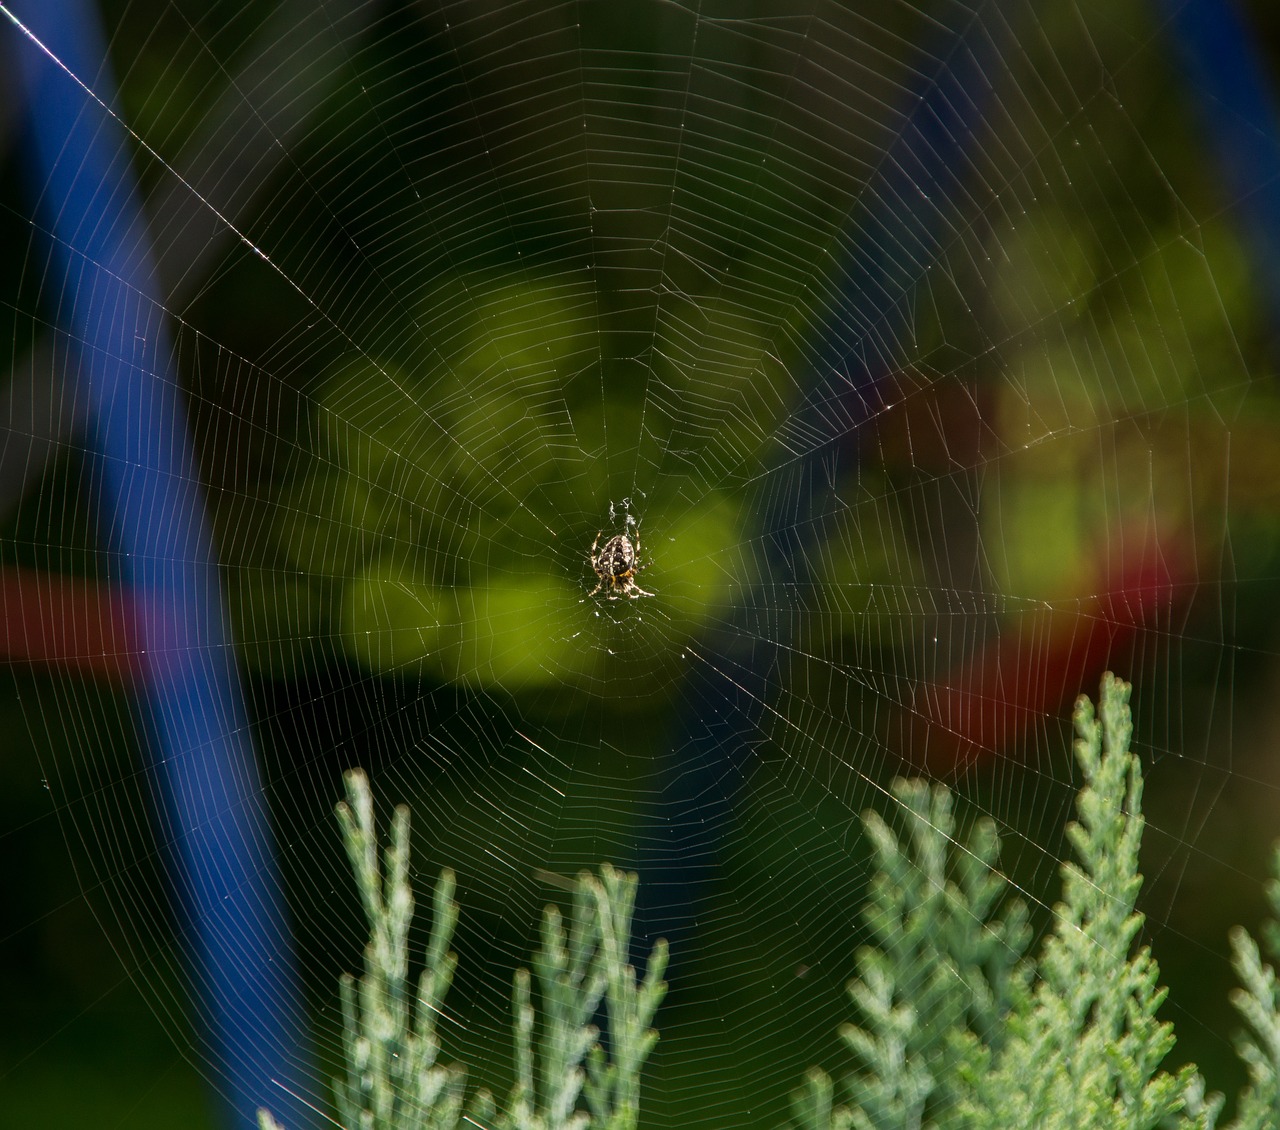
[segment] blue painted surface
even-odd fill
[[[1179,85],[1184,97],[1192,101],[1202,126],[1204,137],[1195,139],[1212,152],[1221,197],[1235,219],[1254,275],[1265,292],[1266,315],[1273,326],[1280,326],[1280,123],[1275,86],[1256,40],[1234,5],[1225,0],[1157,0],[1188,81]]]
[[[79,347],[82,387],[53,392],[88,403],[99,522],[120,584],[141,610],[146,679],[137,706],[163,811],[156,812],[157,842],[169,844],[171,879],[180,896],[182,939],[204,1029],[195,1036],[196,1065],[215,1083],[228,1127],[254,1126],[254,1108],[265,1104],[292,1130],[314,1123],[315,1114],[289,1096],[305,1092],[305,1014],[300,1002],[265,801],[253,750],[196,466],[163,310],[154,296],[155,279],[131,168],[133,145],[125,129],[34,43],[10,28],[10,50],[22,63],[35,168],[30,170],[41,222],[53,235],[46,309]],[[97,14],[85,0],[41,0],[23,5],[15,14],[60,62],[109,106],[115,101]]]

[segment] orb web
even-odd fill
[[[245,918],[241,936],[294,952],[305,994],[289,1005],[304,1102],[325,1110],[338,1047],[335,977],[359,965],[363,929],[331,812],[346,767],[368,768],[380,803],[411,806],[420,906],[442,866],[459,873],[460,967],[445,1052],[499,1092],[509,1082],[509,978],[535,947],[538,913],[563,877],[607,859],[640,872],[640,938],[672,938],[671,986],[645,1088],[647,1126],[777,1126],[806,1066],[837,1068],[868,869],[859,813],[892,810],[891,778],[919,773],[948,783],[966,812],[996,819],[1013,884],[1047,919],[1076,787],[1066,714],[1108,666],[1134,683],[1137,736],[1147,777],[1146,933],[1174,989],[1169,1007],[1186,1051],[1208,1068],[1230,1047],[1217,1002],[1180,1004],[1179,984],[1204,975],[1226,995],[1226,927],[1253,920],[1276,790],[1263,751],[1276,654],[1275,349],[1243,192],[1216,174],[1170,31],[1145,4],[856,6],[556,3],[322,6],[283,2],[249,10],[113,4],[102,13],[114,81],[62,67],[11,19],[5,52],[45,67],[136,178],[150,267],[135,338],[163,325],[171,348],[144,376],[169,389],[193,459],[180,493],[203,511],[215,558],[225,643],[178,635],[177,665],[233,669],[244,714],[212,723],[250,748],[275,848],[266,883],[287,914]],[[93,243],[45,214],[11,135],[3,222],[20,253],[5,266],[6,321],[12,338],[4,540],[13,678],[9,708],[30,736],[28,809],[9,836],[54,829],[113,976],[131,985],[182,1059],[219,1091],[234,1066],[203,1031],[198,1001],[214,972],[191,944],[193,910],[171,872],[187,836],[154,772],[162,730],[106,478],[144,465],[145,445],[106,447],[85,371],[95,360],[67,313],[86,298],[50,264],[94,262]],[[638,535],[642,600],[595,593],[592,544]],[[54,912],[19,900],[7,944],[25,954]],[[10,1087],[33,1075],[52,1033],[12,1058]],[[156,426],[139,394],[122,417],[140,440]],[[66,1025],[92,1027],[92,999]]]

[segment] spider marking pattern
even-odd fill
[[[637,529],[634,541],[626,534],[613,535],[603,546],[598,545],[604,531],[598,531],[590,553],[590,563],[600,581],[588,596],[593,596],[607,588],[607,599],[614,600],[624,596],[631,599],[655,595],[641,588],[635,580],[635,575],[643,566],[639,559],[640,541]]]

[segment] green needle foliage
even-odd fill
[[[989,1065],[970,1076],[971,1095],[960,1111],[972,1126],[1152,1128],[1181,1111],[1192,1069],[1173,1076],[1158,1070],[1174,1042],[1172,1026],[1155,1018],[1166,992],[1158,987],[1158,966],[1146,946],[1133,950],[1144,919],[1134,908],[1141,885],[1138,856],[1144,822],[1140,814],[1142,783],[1139,761],[1129,748],[1132,729],[1128,704],[1129,686],[1108,674],[1103,680],[1099,713],[1085,696],[1077,702],[1075,755],[1086,782],[1075,802],[1079,819],[1067,832],[1079,861],[1062,866],[1063,901],[1054,908],[1054,928],[1043,945],[1034,981],[1015,980],[1006,1042],[988,1053]]]
[[[906,1127],[945,1122],[968,1093],[963,1081],[982,1067],[984,1048],[999,1046],[1015,978],[1011,975],[1026,948],[1030,936],[1023,903],[1005,899],[1006,885],[993,869],[998,842],[992,821],[980,821],[959,847],[951,794],[943,787],[901,780],[894,783],[902,839],[878,814],[866,813],[863,822],[878,864],[865,914],[871,942],[857,953],[859,976],[848,989],[864,1024],[844,1027],[842,1037],[864,1069],[847,1081],[858,1100],[847,1109],[832,1108],[832,1083],[820,1072],[812,1072],[797,1102],[796,1120],[804,1130],[832,1127]]]
[[[598,878],[585,874],[579,878],[571,917],[567,928],[557,908],[549,907],[544,917],[542,946],[533,963],[545,1011],[542,1033],[535,1048],[535,1019],[528,971],[518,970],[514,986],[516,1081],[506,1115],[491,1123],[502,1130],[631,1130],[639,1119],[639,1073],[658,1036],[649,1025],[667,987],[661,980],[668,959],[665,942],[659,941],[649,956],[645,980],[638,985],[634,968],[626,964],[637,879],[605,864]],[[590,1022],[603,1000],[608,1018],[612,1057],[598,1043],[599,1032]],[[585,1099],[586,1111],[576,1109],[580,1095]]]
[[[533,962],[543,1013],[540,1031],[528,970],[516,972],[514,991],[516,1081],[505,1110],[499,1113],[491,1096],[481,1090],[465,1102],[465,1073],[459,1066],[439,1064],[440,1046],[436,1028],[457,963],[449,948],[458,919],[454,873],[443,871],[435,890],[431,932],[415,994],[408,980],[408,933],[415,903],[409,881],[409,812],[396,808],[381,866],[369,779],[359,769],[346,774],[347,799],[336,810],[369,928],[362,978],[343,977],[340,986],[344,1023],[345,1076],[334,1080],[339,1124],[352,1130],[450,1130],[466,1125],[491,1130],[631,1130],[638,1121],[639,1074],[658,1034],[649,1026],[665,993],[666,944],[660,940],[650,954],[642,983],[625,959],[630,943],[636,879],[605,864],[597,877],[584,872],[577,880],[569,922],[552,906],[545,911],[541,947]],[[603,1002],[612,1054],[605,1054],[592,1021]],[[260,1130],[282,1130],[267,1111],[259,1111]]]
[[[1036,960],[1026,956],[1028,933],[1025,907],[994,868],[999,846],[992,823],[980,820],[964,840],[958,839],[948,791],[916,782],[894,783],[900,810],[897,833],[873,812],[863,818],[877,864],[866,915],[872,941],[857,954],[858,975],[848,989],[861,1021],[841,1033],[859,1065],[838,1088],[849,1101],[836,1103],[836,1084],[814,1069],[793,1097],[793,1125],[801,1130],[933,1127],[943,1130],[1214,1128],[1222,1105],[1191,1066],[1172,1075],[1159,1069],[1174,1042],[1173,1026],[1155,1016],[1165,997],[1152,953],[1137,943],[1143,921],[1135,906],[1141,883],[1137,864],[1143,827],[1141,766],[1130,748],[1129,686],[1109,674],[1102,681],[1099,710],[1084,696],[1075,707],[1075,755],[1085,781],[1076,803],[1078,819],[1067,831],[1076,859],[1062,866],[1062,898]],[[1274,974],[1245,930],[1232,935],[1234,963],[1242,985],[1232,999],[1249,1027],[1237,1044],[1251,1077],[1230,1130],[1280,1127],[1280,996]],[[1267,934],[1273,953],[1280,949],[1280,927],[1271,925]],[[1280,916],[1280,883],[1272,882],[1268,895]]]
[[[1231,994],[1232,1003],[1245,1021],[1246,1028],[1237,1038],[1237,1050],[1248,1070],[1250,1080],[1240,1099],[1237,1118],[1230,1130],[1264,1130],[1280,1126],[1280,995],[1273,967],[1263,964],[1257,942],[1243,929],[1237,926],[1230,935],[1234,967],[1242,985]],[[1264,925],[1263,934],[1271,955],[1280,959],[1280,926],[1273,920]],[[1266,888],[1273,914],[1280,918],[1280,881],[1273,879]],[[1280,877],[1280,848],[1273,857],[1273,874]],[[1208,1116],[1205,1124],[1210,1126],[1217,1107],[1206,1103]]]
[[[1102,681],[1099,710],[1084,696],[1076,703],[1074,752],[1084,780],[1068,835],[1076,858],[1062,865],[1062,898],[1033,958],[1027,908],[998,869],[999,841],[993,821],[982,818],[963,830],[947,788],[918,781],[895,781],[893,819],[863,815],[877,868],[865,911],[868,942],[856,953],[856,976],[848,988],[858,1019],[840,1033],[856,1064],[838,1083],[815,1068],[792,1098],[796,1130],[1116,1130],[1215,1130],[1223,1104],[1191,1065],[1174,1074],[1160,1069],[1175,1040],[1172,1025],[1156,1017],[1165,995],[1151,950],[1139,944],[1142,773],[1132,751],[1128,685],[1108,674]],[[655,945],[642,981],[627,962],[637,879],[603,864],[598,875],[580,874],[567,915],[548,906],[532,971],[518,970],[513,989],[515,1083],[503,1110],[484,1091],[467,1098],[464,1070],[442,1063],[437,1027],[457,963],[449,947],[458,919],[454,875],[445,870],[435,888],[431,932],[415,992],[409,990],[407,938],[414,907],[409,881],[409,815],[397,808],[381,860],[368,778],[353,770],[337,814],[370,931],[361,979],[342,978],[345,1074],[334,1082],[340,1126],[354,1130],[634,1130],[639,1121],[639,1074],[658,1037],[651,1024],[665,992],[666,945]],[[1244,1024],[1236,1046],[1250,1076],[1228,1130],[1280,1128],[1280,985],[1253,938],[1239,927],[1230,936],[1240,986],[1231,996]],[[1269,951],[1280,957],[1280,924],[1263,928]],[[1267,886],[1273,912],[1280,920],[1280,877]],[[609,1053],[592,1021],[602,1010],[607,1017]],[[265,1111],[258,1114],[261,1130],[282,1130]]]
[[[347,974],[340,981],[346,1076],[333,1081],[340,1120],[344,1126],[386,1130],[419,1126],[427,1130],[454,1130],[463,1107],[464,1076],[460,1068],[437,1065],[440,1048],[436,1027],[457,962],[449,948],[458,917],[453,873],[445,870],[436,885],[431,933],[415,999],[408,980],[408,934],[415,904],[409,880],[409,814],[406,807],[396,808],[384,857],[387,878],[382,879],[371,791],[363,772],[346,774],[348,801],[336,807],[344,845],[355,876],[370,934],[364,959],[365,973],[358,984]]]

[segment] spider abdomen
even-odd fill
[[[601,548],[598,541],[604,534],[600,530],[591,548],[590,563],[600,581],[590,595],[594,596],[602,590],[607,590],[607,598],[612,601],[623,597],[633,599],[654,595],[639,587],[634,578],[637,572],[644,567],[639,560],[640,544],[638,530],[634,542],[628,534],[613,535]]]
[[[624,535],[617,535],[610,539],[601,550],[598,562],[598,572],[618,580],[634,574],[636,558],[635,550],[629,538]]]

